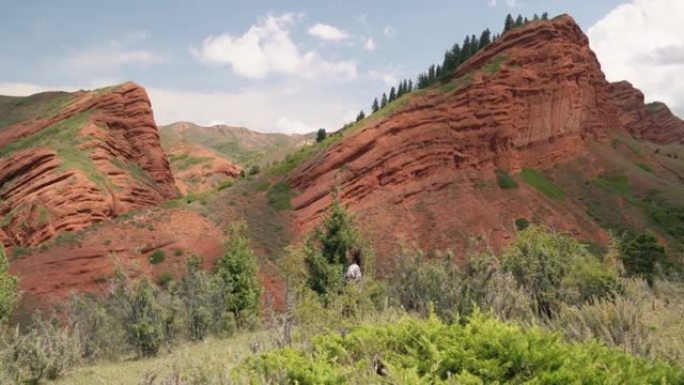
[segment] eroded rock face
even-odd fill
[[[609,89],[611,101],[615,103],[619,110],[621,123],[632,135],[660,144],[681,143],[684,139],[684,121],[674,116],[665,104],[656,102],[648,105],[644,105],[644,96],[642,92],[635,88],[627,81],[610,83]]]
[[[515,174],[524,167],[545,169],[579,159],[592,160],[589,143],[606,142],[612,132],[623,129],[623,113],[612,100],[613,94],[588,43],[587,37],[570,16],[562,16],[548,22],[533,22],[523,28],[511,31],[459,67],[449,86],[416,92],[398,100],[397,112],[388,117],[370,117],[363,128],[350,134],[323,153],[302,165],[290,175],[289,182],[299,193],[293,201],[299,228],[306,232],[316,224],[331,200],[330,191],[337,189],[340,201],[356,214],[372,240],[386,250],[397,243],[433,248],[465,246],[476,240],[495,245],[504,244],[514,236],[516,218],[526,218],[567,230],[587,239],[605,239],[605,233],[585,215],[585,209],[570,202],[552,202],[528,187],[504,191],[497,187],[494,171],[499,168]],[[585,170],[588,176],[599,171],[598,167]]]
[[[186,195],[192,193],[196,194],[211,191],[221,187],[223,184],[228,183],[240,177],[243,168],[235,164],[229,160],[213,151],[203,147],[199,144],[186,142],[181,142],[170,146],[167,150],[170,159],[172,171],[178,188],[182,194]]]
[[[108,218],[115,217],[134,209],[158,204],[177,195],[177,189],[165,155],[161,147],[149,100],[144,89],[131,82],[110,89],[74,93],[71,100],[50,116],[23,121],[1,129],[0,134],[0,225],[0,240],[7,246],[35,246],[62,232],[81,229]]]

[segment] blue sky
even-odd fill
[[[508,12],[530,16],[534,13],[571,14],[585,31],[597,34],[597,45],[609,53],[607,75],[638,77],[643,69],[624,65],[628,60],[610,32],[635,29],[634,17],[644,19],[637,27],[652,30],[665,11],[646,17],[652,5],[660,2],[664,11],[682,2],[675,0],[595,0],[591,2],[554,0],[382,1],[255,1],[245,2],[223,1],[27,1],[3,3],[0,22],[0,94],[25,94],[51,89],[93,88],[132,80],[144,86],[150,94],[158,123],[186,120],[201,124],[222,123],[241,125],[262,131],[302,132],[322,127],[336,129],[362,109],[368,110],[373,97],[383,92],[396,80],[406,77],[412,78],[431,63],[441,60],[444,50],[468,34],[477,33],[487,27],[498,33]],[[675,20],[662,34],[669,36],[679,31],[682,16],[669,16]],[[677,92],[656,95],[668,102],[677,104],[681,95]],[[677,49],[682,40],[672,40],[671,45]],[[662,91],[662,83],[655,83],[651,87]],[[674,54],[675,64],[684,61]]]

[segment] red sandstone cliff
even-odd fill
[[[0,225],[0,241],[6,245],[30,246],[39,244],[64,231],[78,230],[100,221],[122,214],[134,209],[158,204],[177,195],[174,179],[161,146],[149,99],[144,89],[131,82],[113,88],[89,92],[76,92],[54,114],[24,120],[3,128],[0,132]]]
[[[634,135],[641,138],[657,143],[665,144],[674,143],[681,143],[684,138],[684,121],[674,116],[666,105],[662,103],[652,103],[648,105],[644,105],[644,96],[642,92],[635,88],[628,81],[622,81],[609,84],[609,90],[611,101],[617,106],[620,111],[620,117],[622,125]]]
[[[591,166],[584,171],[589,179],[602,169],[591,148],[593,143],[603,143],[616,132],[638,132],[653,140],[667,142],[681,139],[680,123],[665,112],[649,114],[651,120],[659,124],[655,128],[642,120],[643,98],[614,102],[616,88],[607,82],[585,35],[570,16],[562,16],[547,22],[539,21],[509,32],[461,65],[454,74],[451,85],[417,91],[398,100],[396,111],[388,116],[370,116],[362,128],[350,133],[322,153],[298,167],[287,179],[299,193],[293,201],[298,227],[306,232],[316,224],[331,200],[330,191],[337,188],[340,201],[356,214],[372,240],[386,251],[398,242],[432,248],[464,246],[484,235],[487,243],[502,244],[513,236],[515,218],[526,218],[567,230],[587,239],[605,239],[605,232],[586,215],[584,208],[574,201],[554,202],[522,184],[520,189],[503,191],[496,186],[494,169],[503,169],[515,174],[524,167],[547,169],[581,159]]]

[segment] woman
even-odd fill
[[[354,247],[347,250],[347,258],[351,263],[348,267],[344,277],[349,280],[357,280],[361,279],[362,275],[360,266],[361,262],[361,249]]]

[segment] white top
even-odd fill
[[[355,263],[354,263],[349,266],[347,271],[345,275],[346,278],[356,279],[360,279],[362,275],[361,270],[359,265]]]

